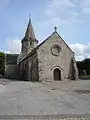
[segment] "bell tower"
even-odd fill
[[[28,24],[24,38],[22,40],[22,51],[21,49],[22,53],[26,54],[32,51],[32,49],[33,49],[38,45],[38,41],[35,36],[34,30],[31,22],[31,18],[30,17]]]

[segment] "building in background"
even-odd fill
[[[6,54],[5,57],[5,74],[4,74],[6,78],[17,79],[18,79],[18,75],[19,71],[18,73],[17,59],[19,55],[20,54]]]

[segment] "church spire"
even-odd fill
[[[26,40],[27,39],[31,39],[30,38],[35,40],[36,39],[33,27],[31,22],[31,18],[29,18],[29,20],[27,28],[25,35]]]

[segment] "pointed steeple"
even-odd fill
[[[29,20],[27,28],[25,35],[26,40],[27,39],[31,39],[30,38],[35,40],[36,39],[33,27],[31,22],[31,18],[29,18]]]
[[[21,49],[22,53],[26,53],[26,54],[32,51],[32,49],[33,49],[38,45],[38,41],[35,36],[35,35],[31,21],[31,19],[30,17],[28,24],[26,32],[24,37],[21,42],[22,44],[22,51]]]

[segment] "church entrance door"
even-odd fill
[[[54,80],[57,81],[61,80],[61,73],[60,69],[56,68],[53,72]]]

